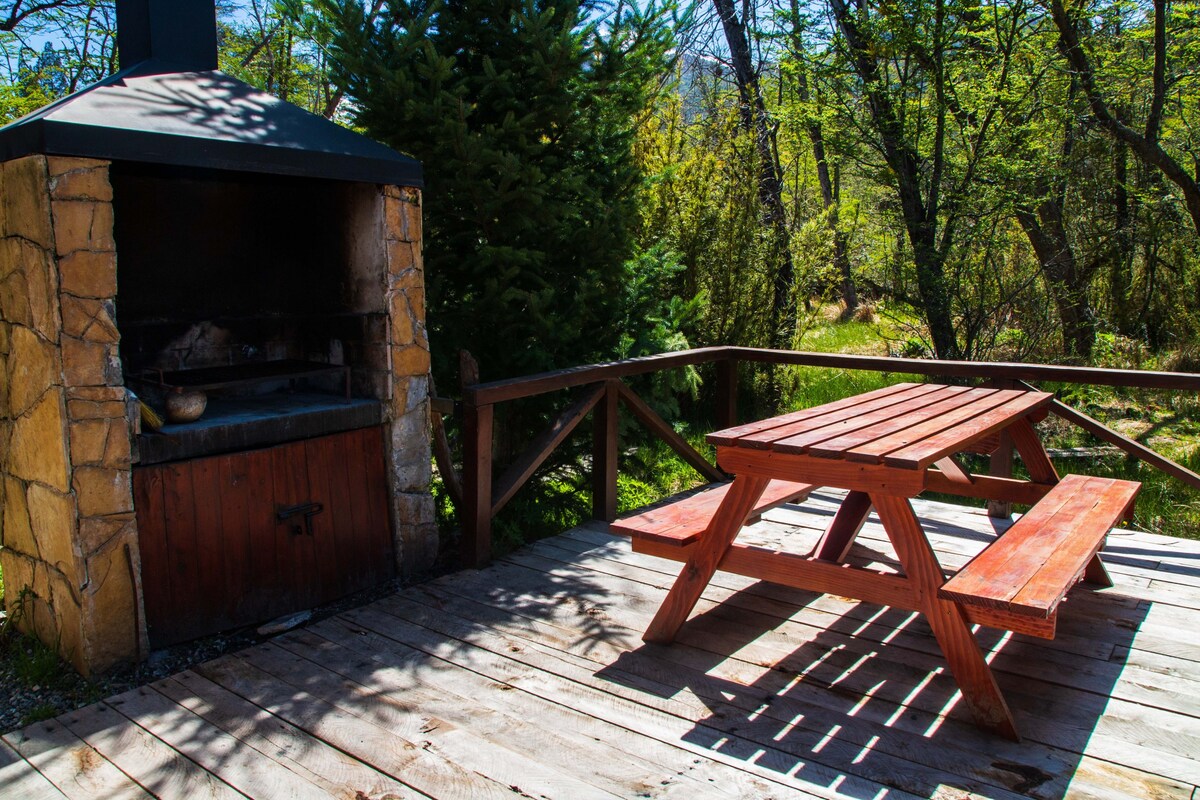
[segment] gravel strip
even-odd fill
[[[121,668],[107,675],[85,679],[45,648],[16,632],[0,635],[0,735],[38,721],[57,716],[176,673],[224,654],[236,651],[271,638],[257,634],[257,626],[212,636],[153,652],[140,664]],[[397,580],[314,610],[306,625],[373,601],[398,591],[403,585]],[[0,612],[0,631],[4,631],[3,612]],[[420,582],[409,580],[405,585]]]

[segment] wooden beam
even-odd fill
[[[492,405],[478,406],[468,403],[464,408],[464,513],[461,522],[462,531],[461,546],[462,560],[467,567],[479,568],[487,564],[491,556],[491,521],[493,410]]]
[[[594,418],[592,480],[593,488],[593,518],[610,522],[617,518],[618,437],[618,413],[619,381],[609,380],[602,385],[603,401],[597,404]]]
[[[738,384],[737,361],[731,358],[727,358],[716,362],[717,377],[716,382],[717,403],[715,416],[716,428],[720,430],[731,427],[737,424],[737,398]]]
[[[1007,431],[1001,431],[998,435],[998,447],[989,455],[989,476],[997,478],[1011,479],[1013,474],[1013,442]],[[1007,518],[1012,516],[1012,505],[1010,501],[992,499],[988,503],[988,515],[994,518]]]
[[[550,424],[503,474],[494,487],[491,513],[493,517],[504,507],[546,459],[571,432],[605,394],[605,384],[599,384],[586,392],[556,418]]]
[[[871,508],[869,496],[865,492],[851,491],[846,496],[813,552],[814,557],[822,560],[840,563],[845,560],[854,541],[866,521]]]
[[[463,491],[460,477],[454,467],[452,452],[441,414],[433,413],[431,417],[433,453],[438,471],[451,501],[457,512],[462,513],[463,509]]]
[[[952,480],[946,475],[935,469],[926,471],[926,490],[959,496],[1033,505],[1053,487],[1048,484],[1039,484],[1022,480],[975,474],[971,474],[971,483],[965,484]]]
[[[918,611],[918,602],[907,579],[903,577],[869,569],[845,565],[810,557],[734,542],[719,563],[719,570],[804,590],[852,598],[908,611]],[[635,538],[631,544],[634,552],[685,562],[689,560],[697,545],[681,547]]]
[[[1196,488],[1200,488],[1200,474],[1164,457],[1147,447],[1112,430],[1099,421],[1056,400],[1051,404],[1052,413],[1086,430],[1102,440],[1110,443],[1152,466]]]
[[[455,402],[452,398],[440,397],[431,394],[430,399],[430,407],[431,411],[434,415],[447,416],[452,416],[455,411]]]
[[[763,348],[729,347],[733,357],[739,360],[764,363],[801,365],[900,374],[916,374],[943,377],[1032,381],[1050,381],[1083,384],[1200,391],[1200,374],[1033,364],[912,359],[905,358],[772,350]]]
[[[718,446],[717,463],[725,470],[735,475],[749,473],[782,480],[796,480],[797,475],[818,476],[828,479],[830,485],[861,491],[881,491],[907,497],[915,497],[924,491],[926,474],[933,470],[906,469],[852,462],[845,460],[776,452],[772,450],[754,450],[733,446]]]
[[[719,570],[757,579],[766,579],[806,591],[813,591],[880,604],[907,611],[917,611],[918,602],[905,578],[864,568],[843,566],[817,559],[734,542],[719,565]],[[1045,620],[1019,616],[999,609],[967,608],[959,606],[970,623],[1052,640],[1055,636],[1057,613]],[[664,543],[634,538],[631,545],[633,552],[678,561],[687,561],[694,545],[680,547]]]
[[[475,385],[464,390],[464,398],[473,398],[477,404],[496,403],[538,395],[553,391],[636,375],[657,372],[670,368],[699,364],[722,360],[728,358],[728,347],[709,347],[661,354],[626,360],[588,365]]]
[[[630,388],[623,383],[617,381],[616,386],[621,399],[639,420],[654,434],[674,450],[683,460],[704,477],[711,481],[725,481],[729,478],[720,470],[710,463],[681,436]]]

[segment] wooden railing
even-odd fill
[[[981,380],[1003,386],[1027,386],[1033,381],[1170,390],[1200,391],[1200,374],[1028,364],[925,360],[761,349],[728,346],[695,349],[607,363],[594,364],[517,378],[463,386],[463,465],[459,503],[463,561],[469,566],[481,566],[490,559],[492,520],[589,412],[595,415],[592,455],[593,517],[611,522],[617,510],[618,408],[623,403],[640,421],[702,475],[713,481],[726,478],[718,467],[710,463],[625,384],[622,379],[681,367],[712,363],[716,365],[716,429],[737,424],[737,367],[740,362],[831,368]],[[581,387],[576,397],[498,478],[493,477],[493,410],[498,404]],[[1051,412],[1187,484],[1200,489],[1200,475],[1056,400]],[[992,461],[993,475],[1011,469],[1011,451]]]

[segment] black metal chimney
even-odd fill
[[[153,59],[174,71],[198,71],[215,70],[217,66],[216,12],[214,0],[116,0],[118,54],[121,68],[125,69],[141,62]]]

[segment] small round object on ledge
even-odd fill
[[[181,387],[177,387],[167,394],[165,400],[165,412],[168,423],[186,423],[194,421],[200,417],[206,409],[207,397],[203,392],[195,391],[184,391]]]

